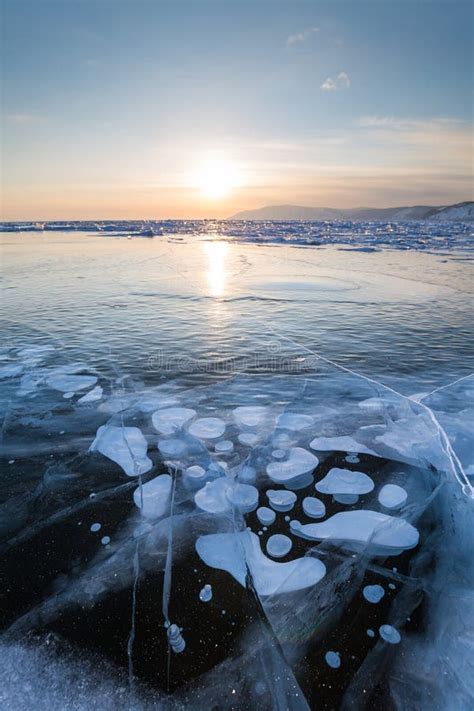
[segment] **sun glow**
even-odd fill
[[[226,242],[212,241],[204,243],[204,247],[207,260],[207,267],[205,275],[206,276],[208,291],[211,296],[218,297],[223,295],[226,290],[227,274],[226,268],[228,253],[228,246]]]
[[[236,165],[228,161],[221,159],[209,159],[201,164],[196,171],[195,180],[196,187],[209,199],[214,200],[219,200],[229,195],[233,190],[239,186],[241,182],[238,169]]]

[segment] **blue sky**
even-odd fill
[[[108,0],[2,0],[2,130],[4,219],[225,216],[238,210],[271,203],[291,203],[347,207],[356,205],[439,204],[470,198],[472,95],[472,3],[453,0],[398,0],[303,2],[296,0],[144,1]]]

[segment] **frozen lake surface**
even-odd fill
[[[474,561],[472,547],[474,459],[473,287],[468,224],[340,224],[176,223],[152,223],[153,240],[143,234],[144,225],[117,224],[114,229],[0,233],[2,264],[0,395],[3,425],[0,494],[2,569],[2,702],[4,708],[336,709],[393,708],[455,710],[473,706],[474,659],[472,649]]]

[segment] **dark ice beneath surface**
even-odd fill
[[[468,708],[471,697],[468,657],[472,570],[469,535],[473,512],[469,476],[472,452],[464,425],[474,392],[472,378],[416,402],[370,380],[324,364],[315,376],[239,376],[211,386],[186,389],[172,385],[136,390],[121,379],[107,382],[86,365],[58,363],[52,351],[15,351],[6,382],[2,503],[2,692],[4,708],[132,708],[261,709]],[[277,559],[267,552],[269,538],[278,534],[291,540],[291,550]],[[322,501],[326,511],[316,518],[308,515],[307,496]],[[293,492],[294,505],[277,506],[269,493]],[[257,509],[276,507],[274,522],[263,525]],[[13,370],[27,358],[27,370]],[[205,585],[213,594],[206,600]]]

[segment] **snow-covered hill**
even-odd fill
[[[474,202],[463,202],[452,205],[435,207],[422,205],[412,206],[405,206],[390,208],[374,208],[366,207],[350,209],[343,209],[289,205],[266,206],[261,208],[239,212],[230,218],[234,220],[274,220],[278,221],[301,220],[313,221],[324,220],[337,220],[370,221],[375,220],[386,221],[429,220],[470,221],[474,220]]]

